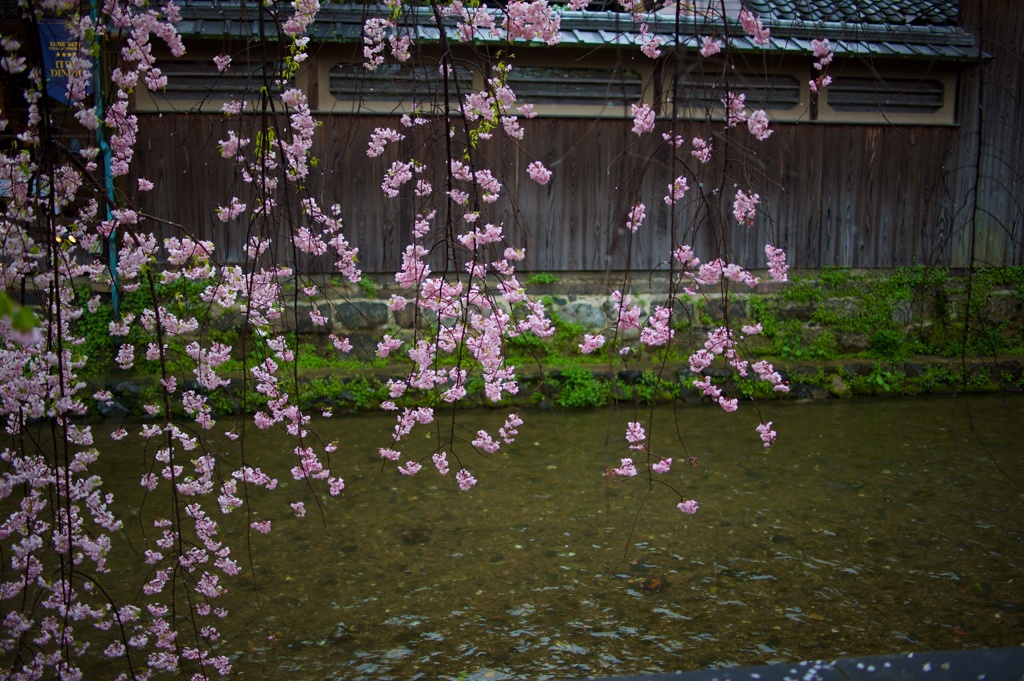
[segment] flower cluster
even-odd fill
[[[744,93],[734,93],[730,91],[726,93],[726,97],[721,100],[725,110],[725,119],[727,127],[734,127],[746,120],[746,106],[745,102],[746,96]]]
[[[755,110],[747,119],[748,128],[753,136],[760,141],[766,140],[773,132],[769,127],[769,122],[767,114],[762,110]]]
[[[662,42],[660,37],[652,34],[647,23],[643,22],[640,26],[640,32],[639,37],[641,46],[641,50],[644,55],[652,59],[658,59],[662,54],[660,47]]]
[[[363,53],[365,60],[364,65],[367,70],[374,71],[384,62],[383,52],[385,48],[385,40],[389,29],[393,27],[392,21],[377,17],[371,17],[364,22],[363,33],[364,48]]]
[[[698,136],[693,138],[691,144],[693,148],[691,152],[691,155],[703,164],[708,164],[711,159],[713,148],[712,143],[703,139],[704,138]]]
[[[664,202],[670,206],[681,200],[689,188],[686,176],[678,176],[668,187],[668,192],[664,197]]]
[[[633,450],[642,451],[646,451],[646,433],[642,425],[638,422],[628,422],[626,432],[626,440],[630,443],[629,448]]]
[[[507,30],[508,40],[541,40],[549,46],[558,44],[561,38],[560,33],[560,15],[549,6],[547,0],[534,0],[527,2],[520,0],[511,0],[506,7],[506,15],[502,26]]]
[[[633,132],[639,136],[653,131],[655,124],[655,112],[649,105],[645,103],[638,104],[632,104],[631,108],[633,119]]]
[[[767,243],[764,250],[768,263],[769,270],[771,275],[776,281],[783,282],[788,281],[788,266],[786,262],[786,255],[783,249]]]
[[[547,185],[552,176],[552,172],[548,169],[539,161],[533,161],[528,165],[527,172],[531,179],[541,185]]]
[[[819,75],[809,81],[810,91],[815,94],[831,84],[832,78],[826,71],[834,56],[827,38],[823,39],[812,39],[811,46],[813,55],[816,60],[813,64],[814,69],[819,72]]]
[[[646,216],[646,206],[642,203],[638,203],[630,210],[626,226],[631,233],[636,233]]]
[[[723,46],[721,41],[715,39],[711,36],[704,36],[702,39],[702,43],[699,52],[703,57],[708,58],[716,55],[721,52]]]
[[[757,18],[748,10],[744,8],[739,12],[739,19],[744,31],[753,38],[755,44],[763,47],[769,45],[770,35],[770,30],[764,27],[761,20]]]
[[[752,194],[748,194],[741,189],[736,192],[733,207],[733,216],[740,225],[752,226],[756,216],[756,208],[760,201],[760,197],[757,193]]]
[[[366,156],[373,158],[382,155],[388,142],[399,142],[405,139],[405,135],[398,132],[393,129],[377,127],[372,134],[370,142],[367,149]]]

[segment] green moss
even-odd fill
[[[826,290],[833,291],[841,290],[850,279],[850,272],[849,268],[829,266],[822,269],[819,275],[819,281]]]
[[[880,328],[871,335],[868,347],[869,354],[873,357],[884,360],[899,360],[909,354],[904,334],[896,329]]]
[[[364,275],[359,279],[358,284],[367,298],[376,298],[376,284],[372,279]]]
[[[531,275],[527,281],[527,285],[550,285],[558,283],[559,280],[557,276],[551,273],[545,272],[538,272]]]
[[[849,378],[848,383],[851,390],[854,394],[869,395],[896,393],[900,393],[905,377],[902,372],[884,368],[882,365],[876,365],[870,374],[863,376],[857,375]]]
[[[611,393],[609,383],[601,380],[586,368],[569,366],[563,369],[557,380],[560,390],[555,402],[558,406],[572,408],[603,406],[609,402]]]
[[[626,387],[626,393],[630,395],[632,401],[651,404],[670,401],[678,397],[681,388],[677,382],[665,380],[659,373],[653,370],[648,370],[643,372],[639,380],[632,385]]]
[[[779,292],[778,296],[780,300],[791,302],[809,302],[820,301],[827,297],[827,293],[814,278],[807,277],[795,276],[791,278],[790,285],[785,287]]]
[[[816,278],[796,277],[792,285],[774,296],[752,297],[749,306],[752,318],[762,324],[764,337],[773,342],[763,351],[766,355],[788,359],[841,359],[839,336],[860,334],[868,338],[868,348],[860,356],[887,361],[898,361],[915,354],[937,354],[951,357],[964,353],[989,356],[1024,351],[1024,326],[1011,319],[1003,319],[998,322],[986,321],[986,311],[990,306],[1008,304],[1004,296],[1011,295],[1014,301],[1024,300],[1024,268],[1017,267],[975,271],[972,280],[950,274],[946,269],[918,267],[900,268],[888,276],[854,274],[846,268],[824,268]],[[779,317],[784,305],[816,303],[809,321],[828,332],[811,334],[802,323]]]

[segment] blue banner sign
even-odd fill
[[[67,92],[70,79],[76,73],[73,69],[73,58],[79,54],[79,41],[74,38],[62,21],[48,21],[39,23],[40,39],[43,51],[43,58],[46,80],[46,89],[49,96],[66,104],[70,103]],[[86,94],[92,93],[92,84],[90,80],[86,86]]]

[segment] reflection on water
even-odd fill
[[[463,451],[461,455],[481,484],[466,493],[427,469],[411,480],[381,466],[375,447],[385,443],[393,422],[387,417],[339,417],[315,425],[320,432],[343,443],[331,466],[345,474],[347,490],[301,521],[292,516],[287,503],[303,498],[312,510],[316,500],[288,476],[290,445],[263,433],[246,441],[249,458],[257,447],[280,451],[280,489],[258,501],[262,516],[274,520],[274,534],[252,538],[257,584],[235,583],[223,650],[234,657],[240,678],[369,679],[561,679],[907,651],[1024,644],[1024,446],[1024,398],[986,397],[963,400],[841,401],[767,406],[780,434],[776,448],[763,451],[753,429],[753,409],[730,416],[712,408],[658,409],[652,439],[656,451],[678,461],[669,477],[678,491],[701,502],[696,516],[681,515],[673,492],[657,486],[649,499],[641,477],[622,483],[604,478],[603,471],[628,453],[621,423],[633,416],[611,412],[531,413],[515,446],[490,460]],[[500,425],[505,413],[471,414],[471,429]],[[690,448],[683,454],[674,438],[677,423]],[[678,464],[687,454],[700,457],[697,470]],[[263,613],[252,604],[257,586]]]

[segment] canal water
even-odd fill
[[[253,533],[251,557],[256,580],[232,580],[220,652],[232,656],[239,679],[346,679],[560,679],[744,665],[878,653],[1024,645],[1024,397],[983,397],[763,404],[779,435],[775,448],[764,450],[754,430],[757,410],[747,405],[736,414],[700,407],[525,413],[517,444],[489,458],[457,448],[480,484],[464,493],[428,466],[412,479],[396,474],[393,463],[383,467],[375,448],[387,445],[394,421],[387,416],[338,416],[312,424],[319,434],[340,444],[330,464],[345,477],[347,487],[339,498],[317,497],[290,478],[292,444],[270,432],[247,431],[245,458],[271,469],[282,484],[253,502],[260,518],[274,521],[270,537]],[[676,460],[668,478],[678,493],[639,477],[624,481],[603,475],[629,453],[623,432],[629,419],[649,423],[653,451]],[[470,440],[479,426],[497,431],[505,413],[477,412],[459,416]],[[675,509],[681,495],[698,500],[701,509],[691,517]],[[436,431],[413,438],[424,455],[436,445]],[[311,512],[297,520],[287,504],[301,499]],[[689,455],[699,459],[696,469],[682,463]],[[135,493],[126,488],[121,494],[128,504]]]

